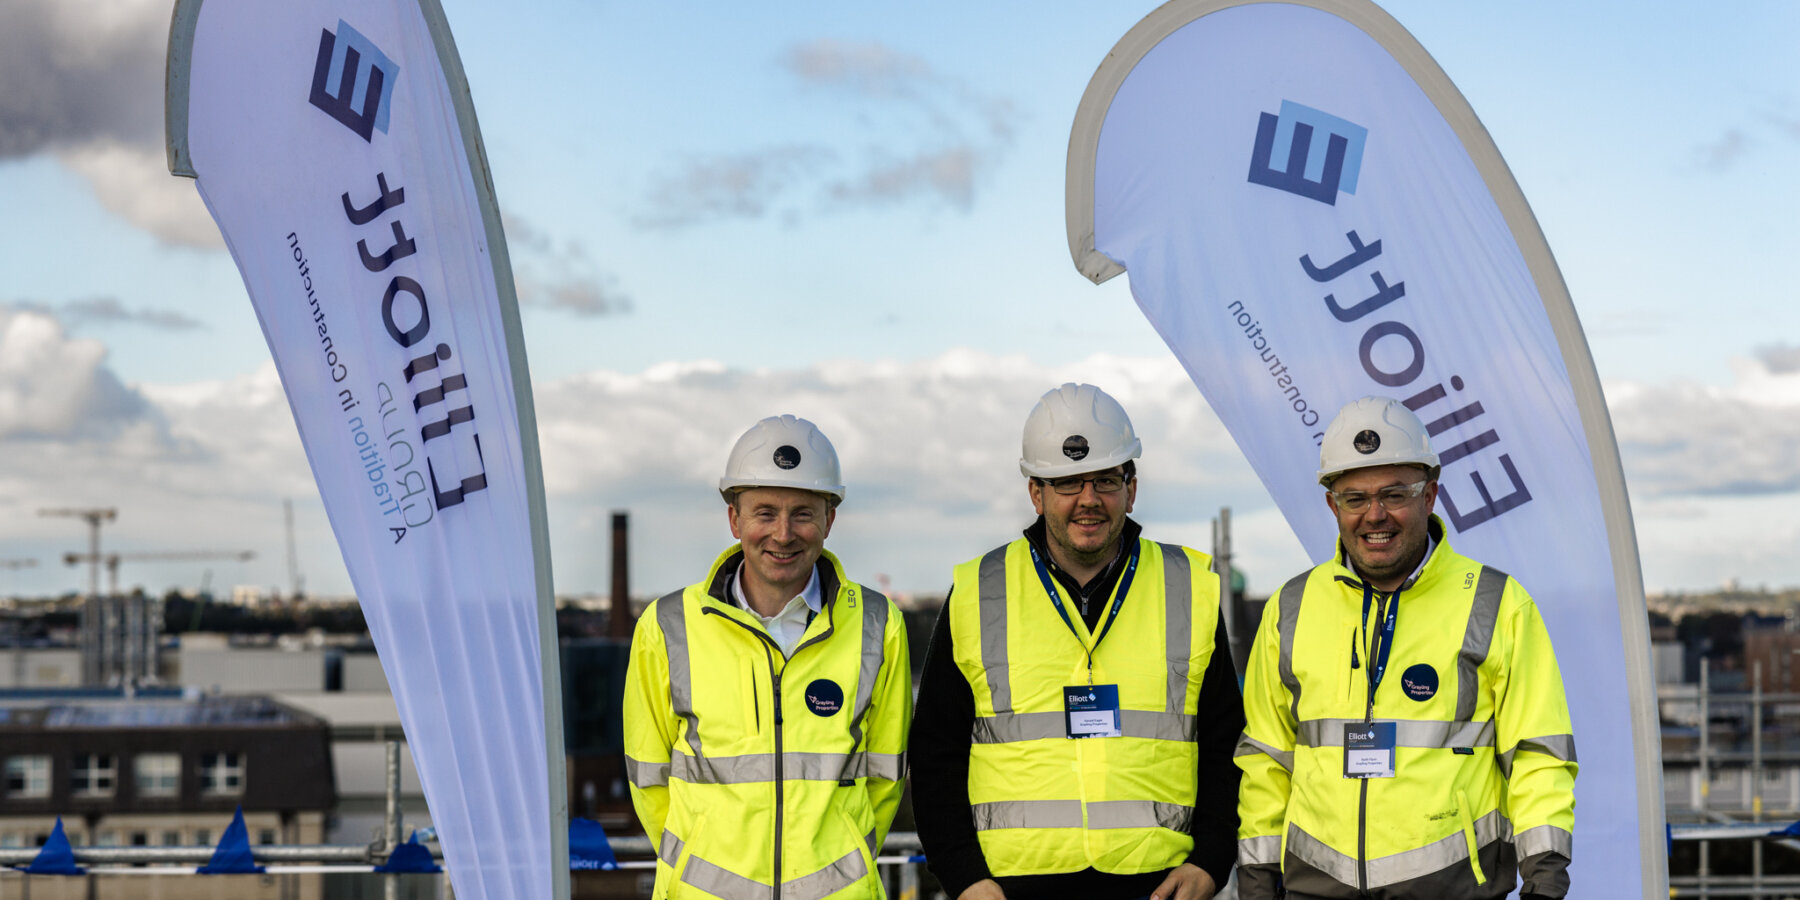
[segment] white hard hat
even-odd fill
[[[1105,470],[1141,456],[1141,444],[1123,407],[1103,391],[1093,385],[1066,383],[1044,394],[1028,416],[1023,431],[1020,470],[1027,476],[1047,479]]]
[[[1337,476],[1354,469],[1392,465],[1419,465],[1435,470],[1439,464],[1439,456],[1432,450],[1425,426],[1415,414],[1399,401],[1391,398],[1369,396],[1353,401],[1342,408],[1324,432],[1320,453],[1319,483],[1328,486]]]
[[[812,422],[792,415],[780,415],[761,419],[740,437],[731,451],[719,488],[728,500],[733,489],[745,487],[788,487],[827,494],[840,501],[846,496],[837,455],[831,443]]]

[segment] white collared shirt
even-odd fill
[[[732,600],[759,621],[781,649],[785,657],[790,656],[800,642],[812,617],[822,610],[820,579],[816,567],[802,592],[789,600],[780,612],[773,616],[763,617],[750,605],[742,588],[743,570],[741,566],[728,585]]]

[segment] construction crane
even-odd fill
[[[44,517],[70,517],[82,519],[88,523],[90,536],[88,557],[90,561],[89,599],[98,597],[99,585],[100,541],[100,527],[102,523],[114,520],[117,516],[117,508],[44,508],[38,510],[38,515]]]
[[[94,554],[66,553],[62,557],[66,565],[74,566],[84,562],[93,563],[97,560],[106,567],[109,580],[109,593],[116,595],[118,591],[118,571],[121,561],[196,561],[225,560],[243,562],[254,558],[254,551],[203,551],[184,551],[113,553],[100,556]]]
[[[228,559],[242,561],[255,557],[253,551],[166,551],[100,554],[65,553],[62,560],[72,567],[83,562],[104,564],[109,574],[109,596],[93,604],[94,643],[90,652],[84,655],[84,673],[88,684],[124,684],[155,683],[159,672],[157,635],[162,629],[162,605],[160,601],[138,595],[123,597],[119,595],[118,570],[121,561],[164,561]]]

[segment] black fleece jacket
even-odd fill
[[[913,810],[928,864],[952,900],[977,881],[993,877],[979,845],[972,818],[968,788],[969,748],[976,713],[971,687],[954,664],[947,600],[928,645],[909,742]],[[1236,857],[1237,791],[1241,772],[1233,762],[1233,752],[1245,725],[1241,694],[1231,659],[1222,616],[1214,638],[1215,650],[1203,678],[1197,706],[1198,795],[1190,829],[1195,845],[1188,861],[1208,872],[1220,889],[1226,884]],[[1161,884],[1168,871],[1121,876],[1088,868],[1071,873],[997,878],[1009,900],[1071,897],[1126,900],[1145,896]],[[1123,553],[1087,584],[1081,585],[1052,561],[1045,545],[1046,527],[1042,517],[1023,533],[1038,550],[1053,575],[1073,596],[1090,630],[1096,628],[1122,570]],[[1141,526],[1127,518],[1120,545],[1127,548],[1140,538]]]

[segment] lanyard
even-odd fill
[[[1114,621],[1131,586],[1142,545],[1134,540],[1125,568],[1115,588],[1113,602],[1109,612],[1099,631],[1095,634],[1092,648],[1084,644],[1090,681],[1092,677],[1092,654]],[[1080,642],[1080,633],[1074,624],[1061,597],[1060,591],[1035,547],[1028,543],[1036,571],[1055,608],[1070,631]]]
[[[1398,598],[1401,592],[1398,588],[1384,601],[1385,611],[1380,630],[1370,636],[1376,643],[1367,650],[1369,666],[1369,708],[1371,717],[1374,695],[1384,675],[1393,643],[1397,617]],[[1367,623],[1371,601],[1374,594],[1373,588],[1365,582],[1362,612],[1362,623]]]

